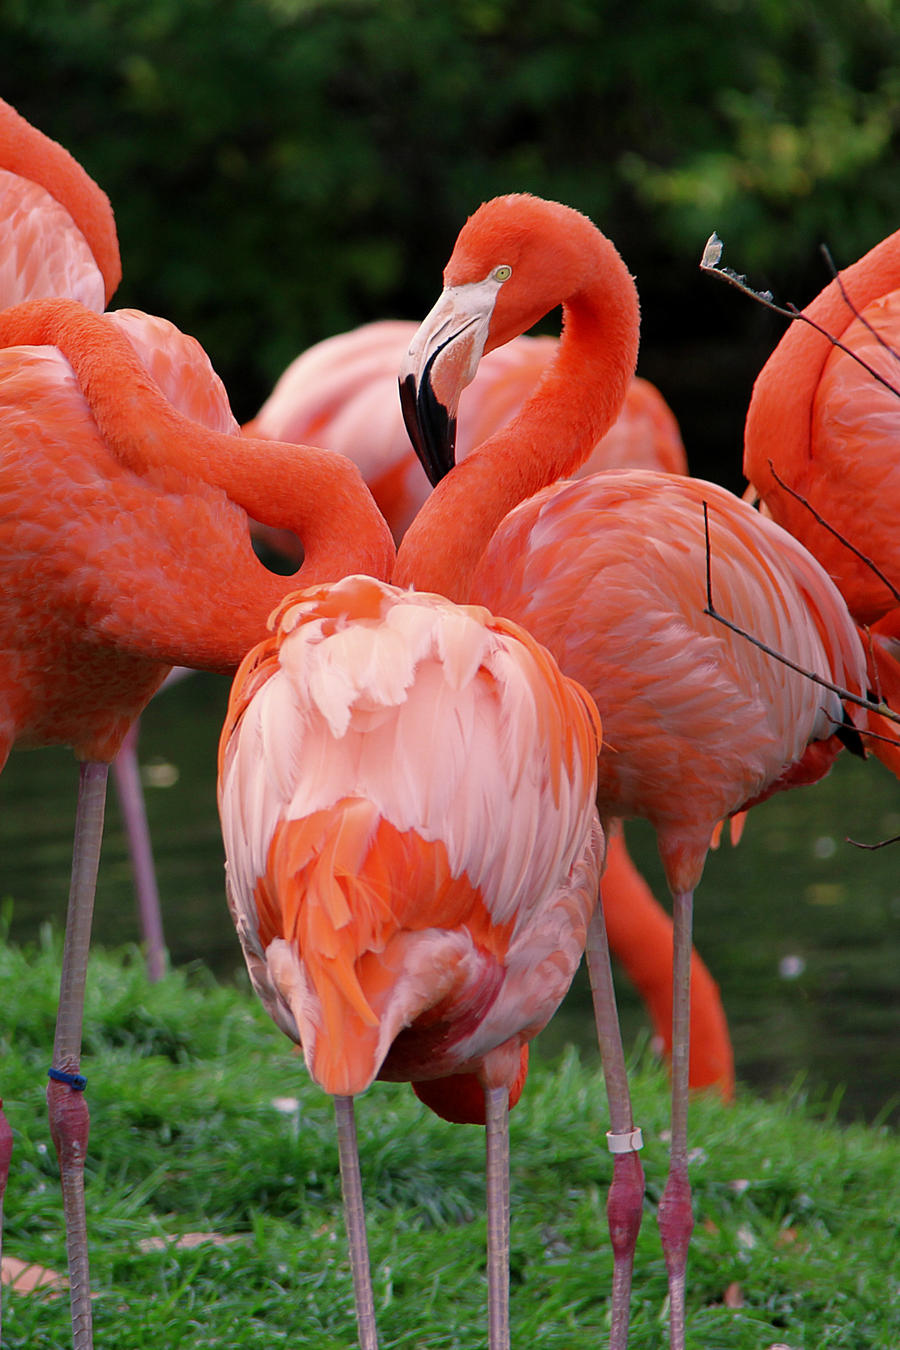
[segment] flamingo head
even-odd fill
[[[473,380],[482,356],[526,331],[557,305],[566,303],[595,279],[598,238],[603,238],[591,221],[572,208],[525,194],[514,194],[486,201],[465,223],[444,272],[444,290],[414,336],[400,371],[400,398],[408,434],[433,486],[454,466],[457,410],[461,392]]]

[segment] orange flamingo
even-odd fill
[[[0,310],[32,298],[67,297],[101,313],[120,280],[121,271],[114,219],[107,197],[63,148],[33,128],[11,106],[0,100],[0,236],[4,244],[0,266]],[[188,416],[235,435],[237,428],[223,387],[198,344],[160,322],[151,334],[147,317],[122,311],[112,321],[130,323],[132,340],[142,348],[145,364],[153,358],[169,399]],[[136,751],[138,725],[136,721],[111,766],[133,864],[138,915],[151,981],[160,978],[165,968],[165,944]]]
[[[247,433],[301,441],[312,439],[357,461],[398,542],[431,488],[406,433],[396,394],[396,373],[417,327],[410,321],[382,320],[327,339],[303,352],[287,367],[255,419],[244,426]],[[657,1037],[668,1054],[671,1049],[672,923],[629,858],[621,830],[610,836],[604,878],[604,909],[610,946],[646,1002]],[[557,339],[522,336],[485,356],[462,399],[456,458],[460,460],[518,412],[555,355]],[[600,438],[576,476],[608,468],[640,466],[685,474],[688,467],[677,421],[657,388],[636,376],[628,384],[624,404],[610,429]],[[715,1087],[727,1101],[734,1091],[733,1051],[718,987],[696,951],[692,963],[690,1084],[694,1088]],[[254,528],[254,535],[280,554],[296,559],[296,540],[273,531]]]
[[[398,542],[430,491],[430,485],[406,435],[396,395],[396,373],[418,325],[410,320],[382,320],[330,337],[303,352],[285,369],[258,413],[244,428],[246,433],[285,441],[314,442],[343,453],[358,463]],[[555,355],[556,338],[522,336],[486,357],[466,393],[456,449],[457,462],[517,413]],[[577,476],[615,467],[650,467],[678,473],[687,473],[686,457],[676,418],[658,390],[648,381],[637,376],[631,381],[621,410],[611,429],[600,439]],[[290,540],[272,540],[283,551],[292,552]]]
[[[8,307],[0,315],[0,631],[0,770],[13,746],[71,745],[81,765],[59,1009],[48,1096],[51,1129],[60,1161],[67,1231],[74,1344],[80,1350],[93,1344],[82,1180],[89,1119],[79,1069],[84,986],[108,766],[132,722],[176,663],[230,673],[265,629],[266,616],[285,593],[299,582],[336,579],[348,568],[386,575],[394,555],[389,532],[355,466],[332,453],[242,438],[200,347],[163,320],[131,311],[102,315],[74,299],[35,299],[16,304],[15,284],[28,290],[31,253],[23,248],[24,280],[6,271]],[[33,162],[32,182],[60,204],[57,225],[84,233],[83,272],[97,274],[97,259],[105,256],[106,293],[119,278],[114,228],[107,199],[68,154],[2,104],[0,145],[15,169],[4,185],[15,194]],[[261,566],[250,547],[248,516],[296,531],[306,546],[305,564],[294,578],[275,577]],[[47,285],[53,295],[61,286],[55,272]],[[98,228],[108,234],[106,249],[96,241]]]
[[[871,685],[894,709],[900,709],[900,539],[896,525],[900,503],[900,460],[897,453],[900,407],[900,234],[897,230],[842,273],[803,312],[843,346],[837,347],[803,320],[794,320],[756,379],[746,421],[744,471],[767,512],[804,543],[826,567],[859,624],[867,626]],[[900,777],[900,750],[895,733],[882,718],[870,718],[870,726],[888,739],[871,739],[871,750]]]
[[[419,585],[441,584],[453,600],[485,603],[525,626],[556,655],[563,670],[592,690],[604,720],[604,744],[598,766],[598,804],[603,822],[640,814],[653,822],[674,904],[672,1131],[669,1177],[658,1212],[669,1277],[671,1345],[684,1346],[685,1268],[692,1218],[687,1162],[688,1023],[692,900],[716,824],[775,790],[822,776],[837,752],[845,715],[840,701],[705,615],[707,562],[703,502],[709,505],[712,568],[716,591],[730,617],[808,670],[854,691],[862,689],[865,656],[845,604],[824,571],[793,537],[714,484],[648,471],[609,472],[545,488],[577,466],[615,415],[636,360],[639,310],[634,283],[613,246],[587,219],[566,207],[515,194],[483,205],[464,225],[445,271],[443,292],[413,341],[400,380],[411,437],[437,486],[400,544],[394,579],[404,585],[414,558]],[[644,1187],[602,931],[601,907],[587,942],[600,1043],[606,1071],[615,1158],[609,1205],[614,1264],[611,1346],[627,1343],[630,1278]],[[564,324],[557,356],[517,418],[454,468],[451,436],[460,392],[484,353],[522,332],[561,302]]]
[[[302,1048],[311,1077],[334,1097],[360,1345],[377,1346],[353,1116],[353,1098],[378,1078],[413,1082],[421,1098],[447,1118],[487,1124],[489,1336],[491,1350],[508,1348],[508,1109],[522,1088],[529,1040],[545,1025],[565,993],[579,963],[596,897],[604,843],[594,804],[599,727],[592,703],[527,634],[484,610],[358,576],[290,596],[273,619],[274,633],[249,654],[236,675],[219,748],[219,801],[226,852],[229,903],[254,987],[276,1023]]]

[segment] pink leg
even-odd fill
[[[687,1163],[687,1126],[689,1083],[690,982],[692,933],[692,892],[674,893],[673,1018],[671,1143],[669,1174],[658,1212],[658,1221],[669,1279],[670,1317],[670,1350],[685,1350],[685,1296],[687,1255],[693,1224],[692,1202]]]
[[[371,1279],[353,1103],[352,1096],[334,1096],[334,1103],[337,1122],[339,1155],[344,1208],[355,1300],[360,1350],[374,1350],[378,1347]]]
[[[134,722],[112,765],[114,780],[120,805],[133,870],[140,928],[145,948],[148,976],[152,983],[162,978],[166,967],[166,951],[152,849],[137,754],[139,721]]]
[[[47,1094],[51,1133],[59,1160],[66,1226],[74,1350],[90,1350],[93,1344],[89,1272],[84,1195],[84,1166],[90,1120],[84,1096],[84,1080],[79,1073],[87,961],[103,825],[108,764],[84,763],[80,767],[79,794],[56,1033]]]
[[[489,1350],[510,1350],[509,1289],[510,1212],[509,1203],[509,1095],[507,1087],[486,1089],[487,1206],[488,1236],[487,1252],[489,1335]]]
[[[607,1214],[614,1260],[610,1340],[610,1350],[625,1350],[628,1340],[633,1259],[641,1221],[644,1190],[644,1176],[638,1153],[642,1145],[641,1131],[635,1128],[615,998],[608,944],[601,900],[596,909],[589,929],[586,953],[592,991],[598,1039],[609,1105],[611,1128],[607,1135],[608,1145],[614,1156],[612,1181],[607,1202]]]
[[[2,1257],[2,1238],[3,1204],[8,1178],[13,1145],[13,1138],[12,1131],[2,1109],[2,1100],[0,1100],[0,1257]],[[0,1333],[2,1333],[2,1319],[0,1319]]]

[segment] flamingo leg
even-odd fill
[[[689,1089],[690,1025],[690,991],[693,893],[687,891],[674,893],[672,1057],[672,1100],[669,1174],[658,1212],[658,1221],[669,1279],[670,1321],[670,1350],[685,1350],[685,1295],[687,1255],[693,1224],[692,1202],[687,1162],[687,1126]]]
[[[84,1194],[84,1168],[89,1128],[89,1114],[84,1095],[84,1080],[79,1074],[82,1034],[84,998],[93,909],[103,827],[108,764],[87,761],[81,764],[71,878],[55,1040],[47,1096],[50,1127],[59,1162],[65,1220],[74,1350],[91,1350],[93,1343],[89,1269]]]
[[[510,1350],[509,1298],[510,1209],[509,1192],[509,1093],[506,1087],[485,1089],[486,1113],[486,1154],[487,1240],[489,1350]]]
[[[137,755],[139,721],[135,721],[122,744],[112,766],[114,781],[120,805],[133,871],[140,929],[144,943],[148,977],[154,983],[163,977],[166,966],[166,950],[150,835]]]
[[[628,1340],[633,1259],[642,1216],[644,1189],[644,1176],[638,1153],[642,1145],[641,1131],[635,1128],[615,996],[606,930],[601,898],[589,926],[586,952],[598,1039],[609,1106],[611,1128],[607,1135],[608,1146],[613,1154],[613,1176],[608,1195],[607,1215],[614,1261],[610,1337],[610,1350],[625,1350]]]
[[[352,1096],[335,1095],[334,1102],[337,1125],[339,1154],[345,1221],[348,1239],[359,1339],[361,1350],[377,1350],[378,1346],[371,1278],[353,1102]]]

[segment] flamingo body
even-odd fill
[[[896,514],[900,497],[900,456],[896,455],[900,427],[900,391],[874,381],[870,373],[848,354],[834,347],[826,362],[815,393],[811,438],[816,447],[814,463],[818,472],[805,474],[801,491],[810,490],[831,524],[849,539],[863,537],[866,556],[900,586],[900,545],[897,540]],[[838,584],[852,612],[862,624],[875,623],[896,604],[896,598],[863,561],[843,548],[834,536],[816,525],[816,552]],[[900,293],[898,289],[873,301],[845,330],[840,340],[888,381],[900,388],[900,360],[894,348],[900,339]],[[825,481],[813,485],[813,476]],[[847,491],[849,477],[853,491]]]
[[[900,401],[895,391],[878,383],[856,360],[801,322],[790,327],[756,380],[745,427],[744,471],[770,514],[806,544],[832,574],[859,623],[873,623],[897,602],[869,566],[854,555],[775,479],[771,469],[834,527],[855,543],[900,587],[900,554],[895,523],[900,480],[895,441],[900,420]],[[856,320],[834,282],[804,311],[896,386],[900,367],[894,351],[900,331],[900,230],[840,275],[862,318]]]
[[[897,230],[833,280],[803,312],[843,346],[837,347],[803,321],[796,321],[784,335],[755,382],[745,428],[744,470],[764,509],[799,538],[819,558],[840,589],[856,621],[868,628],[869,686],[895,709],[900,707],[900,551],[896,522],[900,501],[900,465],[896,450],[900,418],[900,234]],[[887,720],[872,715],[869,728],[882,736],[869,741],[872,751],[899,777],[900,757],[895,730]]]
[[[8,347],[0,352],[0,580],[4,596],[2,643],[5,673],[0,690],[0,746],[68,744],[81,759],[110,760],[126,730],[164,679],[181,624],[180,608],[194,605],[177,567],[202,567],[212,539],[230,557],[245,528],[241,511],[214,487],[171,472],[139,476],[121,463],[100,436],[89,404],[70,365],[56,349],[44,345]],[[238,432],[222,388],[198,345],[163,320],[124,311],[103,318],[127,333],[184,413],[218,429]],[[147,540],[181,539],[179,565],[158,546],[149,567]]]
[[[520,623],[551,649],[566,672],[590,688],[603,713],[605,752],[599,760],[598,800],[602,818],[642,816],[654,825],[672,890],[692,889],[697,884],[716,824],[786,782],[792,772],[803,778],[820,776],[841,747],[833,733],[843,720],[840,701],[706,616],[706,552],[702,502],[709,505],[711,564],[715,603],[726,616],[740,615],[745,630],[804,667],[847,688],[863,686],[862,648],[839,594],[814,559],[787,534],[722,488],[697,480],[632,470],[606,473],[545,490],[511,513],[494,535],[476,571],[471,597]],[[817,740],[830,740],[830,753],[802,771],[795,768]]]
[[[105,301],[104,279],[88,244],[66,210],[45,188],[4,169],[0,171],[0,216],[5,247],[0,265],[0,292],[7,306],[26,299],[66,295],[97,311],[103,309]]]
[[[273,635],[250,654],[237,675],[220,746],[219,801],[226,847],[230,904],[253,982],[276,1022],[302,1047],[312,1077],[332,1094],[358,1094],[377,1076],[418,1081],[477,1071],[483,1084],[513,1086],[519,1078],[523,1046],[545,1023],[563,996],[580,959],[602,856],[602,839],[593,823],[594,730],[589,703],[526,635],[475,607],[459,608],[434,595],[397,590],[360,576],[334,586],[298,593],[279,612]]]

